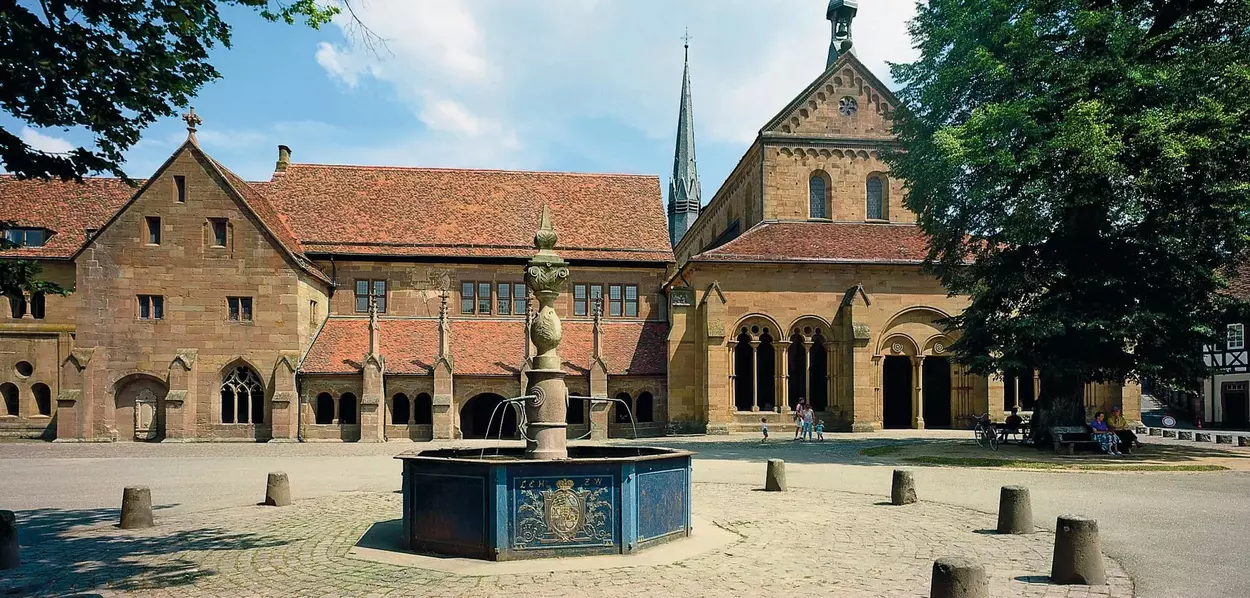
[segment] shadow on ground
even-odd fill
[[[182,558],[148,558],[170,556],[185,552],[254,549],[281,545],[287,542],[252,533],[236,533],[217,528],[189,530],[163,530],[160,521],[160,511],[177,505],[154,506],[158,526],[145,530],[121,530],[115,526],[121,512],[117,509],[36,509],[16,512],[20,546],[21,566],[7,571],[0,581],[0,596],[98,596],[100,591],[126,591],[187,586],[216,572],[200,568],[195,562]]]

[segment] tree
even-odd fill
[[[894,124],[902,149],[886,157],[894,173],[907,181],[906,203],[930,238],[928,266],[951,293],[968,295],[969,307],[947,324],[961,331],[951,350],[979,375],[1039,370],[1041,379],[1034,436],[1045,441],[1048,426],[1079,423],[1084,417],[1083,388],[1089,382],[1118,382],[1147,376],[1164,381],[1198,377],[1205,372],[1199,349],[1221,331],[1221,316],[1234,300],[1222,293],[1226,273],[1246,248],[1250,209],[1250,0],[929,0],[908,27],[921,56],[915,63],[891,65],[902,104]]]

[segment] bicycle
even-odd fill
[[[978,417],[973,429],[977,444],[984,448],[997,451],[999,447],[999,432],[995,427],[988,412]]]

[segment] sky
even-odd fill
[[[269,180],[280,143],[292,147],[294,162],[657,174],[666,190],[671,171],[681,83],[684,33],[688,27],[698,165],[705,203],[710,199],[764,124],[824,70],[830,33],[825,0],[350,0],[353,11],[376,37],[365,37],[345,14],[320,30],[266,22],[250,10],[227,6],[222,13],[233,26],[233,47],[214,49],[210,59],[224,77],[205,86],[193,103],[203,122],[197,135],[203,149],[248,180]],[[891,85],[887,63],[915,60],[905,23],[916,11],[912,0],[864,0],[853,25],[856,55],[879,77]],[[154,124],[126,155],[125,171],[133,177],[148,177],[186,137],[185,123],[172,117]],[[78,131],[34,130],[0,113],[0,122],[36,148],[59,152],[90,139]]]

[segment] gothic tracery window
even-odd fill
[[[224,377],[221,388],[222,406],[221,413],[222,423],[264,423],[264,389],[259,377],[252,369],[246,366],[238,366],[231,369],[229,373]]]
[[[852,116],[857,112],[858,108],[856,99],[847,95],[841,99],[839,103],[839,112],[845,116]]]

